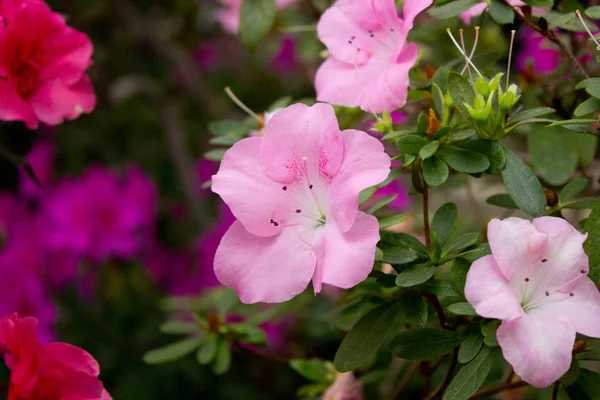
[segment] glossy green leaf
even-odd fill
[[[409,360],[424,360],[436,358],[451,351],[458,343],[458,337],[456,333],[452,331],[442,329],[425,328],[421,329],[414,329],[402,332],[392,340],[389,346],[391,352],[398,357]]]
[[[458,73],[451,72],[448,77],[448,88],[451,97],[455,105],[463,116],[464,118],[471,119],[470,115],[464,104],[472,105],[474,104],[475,96],[473,88],[467,79]]]
[[[397,275],[396,280],[396,285],[402,287],[409,287],[417,285],[422,283],[426,281],[431,278],[434,274],[436,269],[435,267],[427,264],[417,264],[406,269]]]
[[[382,261],[386,263],[393,264],[406,264],[416,260],[418,257],[416,253],[408,248],[404,246],[400,245],[395,245],[387,243],[382,243],[380,247],[383,253]]]
[[[436,212],[433,218],[431,228],[432,230],[437,236],[439,243],[443,245],[447,241],[454,229],[457,220],[458,214],[457,206],[453,203],[449,202],[441,206]]]
[[[465,285],[468,271],[470,267],[471,263],[465,259],[460,257],[457,257],[452,260],[451,267],[451,274],[452,280],[456,287],[463,293]]]
[[[432,17],[436,19],[446,19],[458,16],[465,11],[478,4],[477,0],[455,0],[443,5],[439,7],[431,8],[428,10],[428,14]]]
[[[424,327],[427,325],[428,315],[428,310],[427,305],[422,297],[417,290],[408,289],[410,290],[404,290],[399,294],[398,299],[402,304],[402,309],[407,322],[419,327]]]
[[[582,198],[574,200],[569,201],[563,204],[562,203],[562,208],[571,209],[581,210],[584,209],[592,209],[596,203],[597,198],[591,197],[584,197],[586,198]]]
[[[595,19],[600,19],[600,6],[594,6],[590,7],[585,10],[585,14],[589,17]]]
[[[473,324],[468,326],[462,336],[458,354],[458,363],[465,364],[473,360],[474,358],[479,352],[484,342],[484,338],[481,332],[480,324]]]
[[[225,374],[229,369],[231,364],[232,356],[230,346],[228,342],[225,338],[221,338],[218,342],[216,355],[212,365],[212,369],[215,374],[220,375]]]
[[[201,339],[195,338],[179,341],[157,349],[152,350],[146,353],[143,358],[144,362],[148,364],[158,364],[170,362],[182,358],[196,350],[201,343]]]
[[[217,353],[218,343],[218,339],[215,335],[207,337],[201,344],[196,354],[197,361],[201,364],[205,365],[211,363],[214,359]]]
[[[447,253],[455,251],[461,250],[474,244],[479,240],[479,234],[475,232],[469,232],[471,233],[466,233],[459,236],[451,239],[442,247],[442,251]]]
[[[343,372],[359,368],[369,362],[370,358],[374,356],[381,346],[386,340],[388,334],[398,328],[398,324],[402,321],[402,303],[398,301],[391,301],[380,306],[370,311],[357,322],[342,342],[334,358],[334,365],[338,371]]]
[[[407,215],[396,214],[392,215],[379,219],[379,228],[381,229],[385,229],[391,227],[404,221],[407,219]]]
[[[439,296],[457,296],[461,293],[456,289],[455,285],[452,281],[448,280],[440,279],[434,279],[426,282],[419,286],[419,289],[432,294]]]
[[[387,196],[378,201],[365,212],[368,214],[373,214],[393,201],[398,197],[398,193],[393,195]]]
[[[433,187],[438,186],[445,182],[449,175],[449,170],[447,165],[437,156],[433,156],[423,161],[423,177],[425,181],[429,186]]]
[[[442,400],[467,400],[481,387],[488,375],[494,362],[495,354],[493,350],[483,346],[476,357],[470,362],[461,368],[449,385],[444,393]]]
[[[460,172],[471,173],[483,172],[489,168],[490,162],[488,158],[484,155],[476,152],[455,147],[445,147],[437,153],[441,159],[451,167]]]
[[[271,29],[275,21],[276,15],[275,0],[243,0],[241,6],[239,16],[240,20],[239,37],[241,41],[249,51],[254,51],[267,34]]]
[[[437,141],[433,141],[428,143],[419,150],[419,156],[423,159],[427,159],[434,155],[438,150],[440,143]]]
[[[434,82],[432,84],[431,90],[434,104],[434,108],[436,112],[438,119],[443,120],[445,111],[444,106],[444,94],[439,86]]]
[[[466,302],[458,302],[460,303],[455,303],[448,306],[447,309],[454,314],[459,315],[471,316],[475,316],[477,315],[473,307],[470,303]]]
[[[305,378],[313,382],[328,383],[335,377],[335,373],[332,369],[328,367],[327,362],[323,361],[324,360],[313,358],[315,359],[294,359],[289,362],[289,366]]]
[[[600,283],[600,201],[598,201],[592,211],[585,224],[585,231],[588,232],[588,237],[584,244],[585,251],[589,258],[590,273],[589,276],[598,286]]]
[[[577,167],[578,159],[578,153],[576,145],[573,139],[573,134],[562,127],[547,127],[537,132],[533,132],[528,136],[529,150],[531,155],[531,159],[536,171],[541,175],[543,179],[553,185],[558,186],[567,182],[574,173]]]
[[[545,215],[546,201],[542,186],[529,167],[512,152],[505,148],[506,163],[502,173],[503,178],[508,192],[521,210],[533,217],[539,217]]]
[[[518,207],[512,198],[507,194],[502,193],[498,194],[495,194],[486,199],[486,202],[491,205],[509,209],[518,209]]]
[[[577,117],[581,117],[594,112],[600,110],[600,99],[592,97],[588,99],[583,102],[574,110],[573,114]]]
[[[500,24],[510,24],[514,22],[515,15],[513,9],[504,3],[497,0],[494,0],[489,7],[489,11],[490,15],[494,20]]]
[[[565,185],[561,190],[559,194],[559,199],[560,197],[561,202],[565,202],[569,200],[577,195],[582,191],[583,191],[588,184],[588,179],[581,177],[579,177],[572,180]]]
[[[512,116],[507,122],[508,125],[512,125],[518,122],[524,121],[532,118],[536,118],[542,116],[554,113],[556,111],[552,108],[546,107],[537,107],[539,108],[528,109],[517,113]]]
[[[598,144],[598,137],[593,135],[576,135],[573,139],[575,143],[578,153],[578,165],[582,167],[586,167],[590,165],[594,158],[597,150]]]
[[[420,136],[416,135],[409,135],[400,138],[397,143],[397,147],[400,153],[405,154],[413,155],[418,157],[420,149],[424,146],[429,143],[426,139]]]
[[[592,86],[598,86],[600,89],[600,78],[587,78],[589,79],[585,79],[578,83],[575,87],[575,89],[585,89]]]
[[[552,8],[553,6],[554,0],[527,0],[524,2],[534,7],[547,8]]]

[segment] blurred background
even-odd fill
[[[42,186],[36,184],[24,170],[2,160],[0,207],[0,294],[0,314],[16,312],[40,318],[42,341],[62,340],[84,348],[100,362],[104,384],[115,399],[292,399],[306,380],[285,364],[294,357],[332,359],[344,331],[377,302],[355,305],[339,291],[331,290],[315,298],[310,292],[278,307],[242,307],[230,292],[220,291],[211,266],[217,245],[233,219],[227,207],[211,193],[207,183],[218,168],[218,160],[228,145],[262,127],[228,98],[226,87],[259,116],[295,101],[314,102],[313,80],[325,49],[316,37],[315,23],[332,0],[280,1],[275,28],[252,54],[236,38],[235,18],[228,15],[236,0],[141,0],[48,0],[49,6],[66,17],[69,25],[89,35],[94,45],[94,63],[89,72],[98,100],[94,112],[56,127],[43,127],[32,133],[18,123],[2,124],[2,135],[26,156]],[[241,346],[232,348],[233,360],[228,374],[215,374],[215,367],[200,365],[192,354],[168,364],[149,365],[142,360],[148,351],[175,341],[158,327],[168,319],[186,320],[199,309],[210,324],[212,313],[226,314],[229,321],[251,320],[266,332],[266,347]],[[422,24],[410,34],[420,46],[420,64],[412,72],[414,98],[403,111],[392,114],[397,127],[414,124],[418,114],[430,100],[421,96],[418,86],[431,77],[431,71],[454,60],[456,66],[460,55],[447,43],[446,26],[458,28],[459,20],[443,24]],[[433,197],[432,210],[450,199],[460,204],[462,229],[484,228],[489,218],[507,212],[484,202],[488,196],[502,191],[499,180],[479,181],[463,175],[453,177]],[[565,69],[550,46],[520,31],[516,46],[523,58],[517,58],[520,83],[533,93],[522,100],[537,105],[540,92],[560,98],[561,93],[549,94],[547,85],[558,87],[552,73],[564,74]],[[490,71],[504,71],[509,35],[483,14],[477,65]],[[411,177],[402,175],[381,193],[399,195],[390,207],[411,216],[421,213],[407,188]],[[337,108],[342,128],[356,127],[370,131],[376,121],[370,116],[351,109]],[[389,371],[376,369],[372,375],[361,377],[369,396],[376,398],[379,385]],[[411,217],[400,228],[420,235],[422,222]],[[557,59],[549,66],[531,63],[542,51],[544,60]],[[524,135],[513,138],[515,149],[525,148]],[[592,163],[596,142],[581,145],[592,149],[587,164]],[[467,44],[473,41],[473,29],[465,29]],[[2,366],[2,378],[9,372]]]

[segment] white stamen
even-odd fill
[[[461,45],[462,49],[465,54],[467,53],[464,38],[464,33],[463,29],[460,29],[460,37]],[[466,63],[465,66],[467,68],[471,81],[472,79],[472,77],[471,70],[468,63]]]
[[[262,124],[264,121],[253,111],[248,107],[233,93],[229,87],[225,87],[225,92],[236,105],[250,116],[260,123]]]
[[[480,77],[485,79],[481,73],[472,62],[468,56],[462,50],[460,46],[452,34],[450,28],[447,28],[447,32],[455,46],[463,56],[464,57],[466,62],[471,66]]]
[[[512,55],[513,47],[515,34],[516,32],[517,31],[513,30],[511,32],[511,38],[509,50],[508,64],[507,68],[506,83],[506,90],[508,93],[509,83],[510,74]]]
[[[595,43],[597,47],[596,48],[597,51],[600,51],[600,43],[591,32],[588,27],[581,15],[580,11],[578,10],[574,11],[577,15],[583,26],[591,38]]]
[[[479,35],[479,31],[480,27],[476,25],[475,30],[475,37],[473,46],[469,55],[469,56],[470,61],[473,57],[478,43]],[[464,73],[468,66],[468,62],[463,68],[461,72],[461,75],[464,74]]]

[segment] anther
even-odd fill
[[[297,214],[301,213],[301,210],[300,209],[296,209],[295,211]]]
[[[313,189],[313,185],[311,183],[309,186],[309,189]]]
[[[569,294],[572,298],[574,295],[574,293],[569,293]]]
[[[279,223],[275,222],[273,222],[273,225],[276,227],[280,226],[279,225]]]
[[[586,272],[586,270],[582,269],[580,272],[583,274],[587,273]]]
[[[529,278],[525,278],[525,282],[529,282],[531,280]]]
[[[546,296],[549,296],[549,292],[547,291],[545,292]]]
[[[269,219],[269,223],[273,224],[274,222],[274,220],[273,219]]]
[[[286,191],[287,190],[287,186],[283,186],[282,189],[282,190]]]
[[[352,40],[348,40],[348,43],[351,44],[352,44]]]
[[[544,259],[541,260],[542,263],[544,263],[548,261],[548,260],[544,258]]]

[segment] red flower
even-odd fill
[[[35,0],[0,0],[0,60],[0,120],[24,121],[31,130],[37,128],[40,121],[50,125],[58,125],[66,119],[74,119],[84,112],[90,112],[95,106],[96,98],[91,84],[85,72],[91,64],[92,44],[86,35],[67,26],[63,18],[58,14],[51,11],[45,3]]]
[[[37,337],[37,319],[31,317],[21,318],[14,314],[0,319],[0,352],[4,352],[7,366],[12,370],[9,387],[8,400],[111,400],[110,396],[103,387],[102,382],[97,378],[99,374],[99,365],[91,355],[82,349],[65,343],[52,343],[42,346]]]

